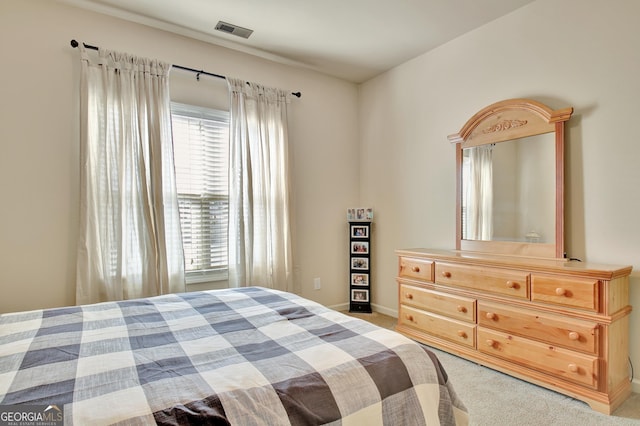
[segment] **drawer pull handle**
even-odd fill
[[[569,339],[574,341],[579,340],[580,335],[579,334],[579,333],[573,331],[569,333]]]
[[[573,373],[577,373],[579,370],[578,366],[576,364],[572,363],[568,365],[568,370]]]
[[[462,338],[466,338],[467,336],[466,332],[462,330],[458,330],[457,335],[458,333],[458,336]]]
[[[411,322],[414,322],[414,317],[411,315],[407,314],[406,317],[407,320]]]
[[[507,281],[506,286],[507,284],[507,288],[513,289],[517,288],[517,283],[516,283],[512,281]]]
[[[416,266],[414,266],[413,265],[412,270],[415,273],[419,273],[420,271],[420,267]]]
[[[486,318],[492,320],[496,318],[496,314],[492,312],[487,312],[486,314]]]
[[[560,287],[556,289],[555,292],[558,296],[565,296],[566,294],[566,290],[563,288]]]
[[[463,305],[458,305],[457,307],[457,311],[462,313],[466,313],[467,311],[466,307],[462,306]]]
[[[495,343],[495,341],[491,339],[487,339],[489,340],[486,340],[486,345],[490,347],[493,347]]]
[[[447,271],[443,271],[441,275],[445,278],[450,278],[451,276],[451,272]]]
[[[413,295],[411,293],[407,293],[406,296],[407,299],[411,300],[413,299]]]

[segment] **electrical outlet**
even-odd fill
[[[320,290],[321,288],[321,282],[320,278],[314,278],[313,283],[314,281],[314,289],[316,290]]]

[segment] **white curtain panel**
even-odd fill
[[[172,149],[169,87],[168,74],[172,65],[103,49],[91,54],[81,46],[81,195],[80,229],[77,264],[76,304],[129,299],[185,291],[184,265]]]
[[[293,291],[288,169],[287,107],[291,94],[283,90],[265,87],[234,78],[227,78],[230,94],[230,153],[229,206],[229,283],[231,287],[257,285],[287,291]]]
[[[493,180],[492,145],[487,145],[470,148],[470,178],[467,204],[468,208],[468,213],[467,221],[468,227],[466,235],[468,239],[479,240],[491,240],[493,232]]]

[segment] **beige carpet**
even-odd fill
[[[566,396],[523,381],[433,348],[431,348],[437,355],[448,374],[460,398],[465,404],[469,412],[471,425],[488,426],[538,426],[543,425],[592,426],[640,425],[640,394],[635,393],[609,417],[594,411],[585,403]],[[371,314],[344,313],[363,319],[385,328],[393,329],[397,319],[375,312]]]

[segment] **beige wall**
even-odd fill
[[[455,153],[446,136],[457,132],[475,112],[495,101],[520,97],[532,98],[557,108],[573,106],[575,111],[567,130],[566,218],[568,255],[595,262],[634,265],[630,296],[635,309],[631,316],[631,357],[637,376],[640,369],[640,192],[640,146],[636,128],[640,114],[640,28],[636,22],[640,12],[640,2],[624,0],[603,2],[598,0],[539,0],[369,81],[362,86],[359,108],[363,157],[361,164],[361,201],[376,208],[376,251],[373,301],[394,310],[396,301],[394,249],[416,247],[453,248],[455,241],[454,209]],[[640,381],[636,377],[634,390],[640,391]]]
[[[0,5],[0,54],[2,58],[0,77],[0,201],[0,312],[75,304],[75,258],[78,219],[79,163],[78,116],[79,52],[68,44],[74,38],[94,45],[160,59],[168,62],[303,92],[302,98],[293,100],[290,110],[290,133],[295,223],[295,279],[303,295],[328,305],[346,303],[348,276],[346,208],[358,203],[357,86],[304,69],[279,64],[140,25],[81,10],[48,0],[1,0]],[[227,104],[225,80],[205,77],[198,84],[194,74],[172,70],[172,96],[178,101],[223,107]],[[312,280],[321,277],[322,289],[314,292]]]

